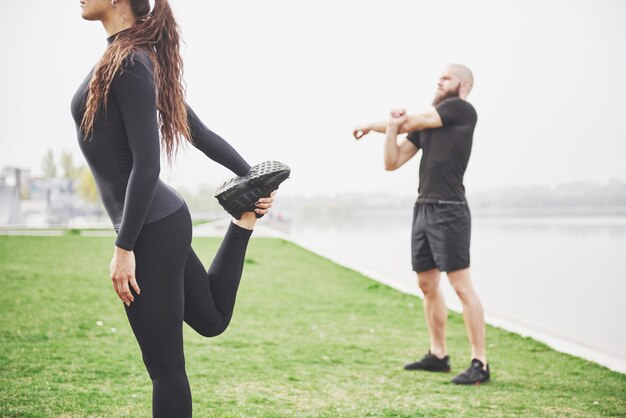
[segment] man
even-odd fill
[[[417,274],[418,284],[424,295],[424,305],[430,337],[430,351],[420,360],[405,366],[405,370],[422,370],[438,372],[450,372],[450,362],[446,347],[445,333],[447,312],[442,292],[439,286],[440,272],[446,272],[452,286],[462,302],[464,319],[471,346],[471,365],[466,371],[456,376],[452,381],[458,384],[478,384],[489,381],[490,375],[485,352],[485,326],[482,306],[472,286],[470,275],[470,258],[469,253],[471,222],[470,212],[466,202],[463,178],[470,155],[474,128],[477,120],[477,115],[472,105],[465,100],[472,88],[473,78],[471,71],[463,65],[454,64],[447,67],[439,78],[437,92],[432,107],[419,114],[407,115],[404,109],[392,111],[389,121],[358,127],[353,134],[357,140],[372,131],[386,134],[384,157],[386,170],[396,170],[422,150],[419,172],[418,198],[414,210],[412,237],[412,265]],[[398,141],[397,135],[408,132],[408,136]]]

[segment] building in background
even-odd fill
[[[22,199],[28,199],[30,196],[30,170],[13,167],[6,167],[0,173],[0,225],[15,225],[23,223],[22,208],[21,203]]]
[[[75,179],[70,178],[46,177],[31,177],[30,170],[16,167],[5,167],[0,173],[0,226],[41,227],[110,226],[100,202],[87,202],[78,195],[75,185]]]

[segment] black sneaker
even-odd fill
[[[285,164],[275,161],[266,161],[257,165],[253,166],[245,176],[232,178],[226,182],[216,190],[215,196],[219,202],[230,215],[239,220],[243,213],[249,211],[254,211],[256,208],[255,203],[261,198],[269,196],[271,192],[277,189],[281,183],[289,177],[290,173],[290,168]],[[257,218],[263,216],[257,214]]]
[[[459,374],[452,379],[452,382],[456,384],[477,385],[488,382],[490,379],[490,373],[488,363],[485,369],[483,363],[477,359],[472,359],[470,367],[466,371]]]
[[[404,367],[405,370],[421,370],[435,372],[450,372],[450,360],[447,354],[442,360],[429,352],[422,359],[416,362],[407,364]]]

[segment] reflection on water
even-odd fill
[[[494,218],[475,216],[473,222],[471,255],[473,280],[487,313],[517,324],[612,355],[626,359],[626,305],[622,300],[626,292],[626,275],[621,263],[626,253],[626,217],[560,217]],[[298,219],[290,223],[288,234],[311,247],[385,276],[418,292],[410,261],[410,211],[397,211],[384,216],[336,219]],[[447,300],[458,307],[458,300],[447,283],[444,288]]]

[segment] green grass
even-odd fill
[[[492,383],[476,387],[459,387],[448,382],[453,375],[405,372],[401,365],[422,355],[427,346],[427,334],[420,299],[399,293],[282,240],[254,238],[249,249],[241,290],[231,326],[221,337],[204,339],[185,326],[187,368],[193,392],[195,417],[225,416],[402,417],[441,416],[624,416],[626,412],[626,376],[581,359],[555,352],[543,344],[494,328],[488,328],[488,353],[492,370]],[[0,416],[48,417],[115,416],[150,417],[151,385],[129,325],[108,280],[108,267],[113,247],[112,238],[68,236],[57,237],[0,236]],[[469,349],[461,316],[450,313],[448,343],[455,373],[467,367]],[[194,240],[194,247],[206,263],[211,259],[220,240],[203,238]]]
[[[192,222],[192,226],[196,226],[213,222],[215,220],[213,219],[193,219]]]

